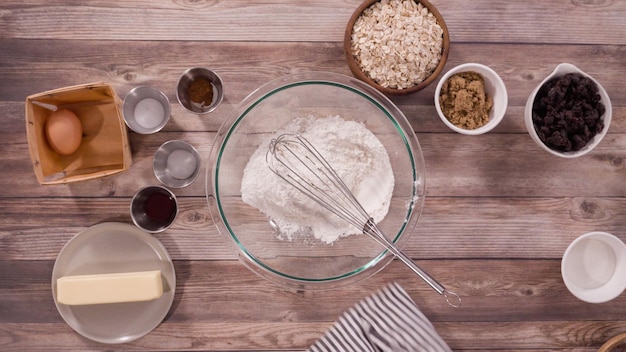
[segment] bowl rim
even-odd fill
[[[151,86],[141,85],[143,86],[137,86],[131,89],[125,96],[122,102],[122,116],[128,128],[137,133],[146,135],[156,133],[162,130],[169,121],[171,117],[171,110],[169,98],[167,96],[162,90]],[[132,120],[124,112],[134,98],[143,91],[148,91],[157,96],[157,100],[163,105],[165,115],[161,123],[152,129],[143,128],[145,129],[140,129],[134,118],[134,111]],[[139,99],[135,102],[135,106],[141,100],[143,99]]]
[[[583,301],[590,303],[602,303],[607,302],[617,297],[623,293],[626,288],[626,279],[615,291],[610,294],[603,294],[602,289],[608,282],[596,288],[587,289],[581,288],[572,282],[567,274],[567,263],[571,253],[581,242],[590,239],[594,239],[606,243],[612,250],[623,254],[622,258],[626,256],[626,244],[618,237],[610,233],[601,231],[592,231],[583,234],[573,240],[568,246],[562,255],[561,264],[561,275],[564,283],[567,288],[574,296]],[[616,267],[616,274],[619,270],[619,267]]]
[[[176,86],[176,97],[179,104],[187,111],[198,115],[202,115],[211,113],[220,105],[223,100],[224,94],[224,87],[222,77],[214,71],[205,67],[195,66],[186,69],[179,77]],[[198,111],[191,109],[184,103],[180,93],[180,87],[186,78],[194,72],[200,72],[201,76],[208,79],[212,85],[214,85],[217,91],[217,96],[215,101],[210,105],[204,108],[200,111]]]
[[[449,31],[444,19],[436,7],[427,0],[414,0],[423,5],[434,15],[443,31],[442,55],[439,63],[433,72],[424,80],[418,84],[404,89],[395,89],[381,86],[362,71],[354,58],[352,54],[351,43],[352,32],[354,24],[364,10],[380,0],[364,0],[357,8],[350,17],[345,30],[343,44],[345,56],[350,70],[354,76],[375,88],[387,96],[399,96],[412,94],[422,90],[436,80],[445,67],[450,51],[450,42]]]
[[[173,188],[185,188],[194,182],[200,174],[201,164],[201,158],[196,148],[191,144],[185,141],[178,139],[172,139],[174,140],[169,140],[161,144],[153,156],[153,172],[158,180],[165,186]],[[169,156],[173,151],[181,149],[190,152],[196,161],[196,167],[192,175],[185,179],[177,179],[169,175],[164,169],[160,169],[158,160],[162,157]]]
[[[292,74],[275,79],[259,87],[245,98],[231,113],[221,126],[212,145],[207,165],[205,183],[207,199],[211,216],[220,234],[226,238],[240,261],[253,272],[268,280],[286,287],[294,286],[315,290],[341,287],[361,280],[373,275],[388,265],[394,258],[389,251],[382,248],[379,254],[360,267],[331,278],[303,278],[287,275],[269,267],[244,249],[230,228],[225,214],[219,205],[219,180],[218,176],[222,151],[226,142],[244,115],[265,97],[295,85],[310,84],[323,84],[348,89],[370,100],[383,110],[386,114],[403,133],[402,138],[411,158],[413,183],[411,204],[407,206],[407,215],[404,224],[392,240],[400,247],[406,243],[413,233],[423,209],[425,194],[425,164],[422,150],[413,129],[401,110],[379,91],[356,78],[336,73],[311,71],[303,73]]]
[[[564,158],[576,158],[587,154],[597,147],[607,134],[612,120],[612,104],[608,93],[602,85],[593,77],[571,63],[560,63],[555,67],[553,71],[542,80],[530,93],[524,109],[524,119],[527,130],[531,138],[544,150],[553,155]],[[592,80],[596,85],[602,100],[601,100],[605,107],[605,112],[603,115],[604,127],[602,131],[594,136],[593,140],[580,150],[576,151],[564,152],[552,149],[545,144],[539,137],[535,129],[532,119],[532,108],[537,94],[540,89],[546,82],[555,77],[567,74],[568,73],[578,73]]]
[[[434,104],[438,115],[443,123],[455,132],[466,135],[478,135],[486,133],[494,129],[503,120],[508,108],[508,92],[505,83],[497,72],[487,65],[471,62],[455,66],[444,74],[439,81],[436,87],[434,95]],[[441,109],[440,104],[439,97],[443,84],[453,75],[457,73],[470,71],[477,68],[490,73],[490,78],[481,73],[483,79],[488,80],[495,86],[497,90],[501,90],[504,99],[502,113],[497,115],[494,113],[493,117],[484,125],[478,128],[471,130],[460,128],[449,121]]]
[[[159,185],[148,185],[140,188],[134,193],[129,204],[129,208],[131,219],[134,225],[140,229],[147,232],[155,234],[163,232],[171,227],[175,223],[177,219],[179,214],[180,208],[177,197],[171,190],[166,187]],[[145,227],[140,223],[137,216],[134,211],[136,207],[138,207],[136,203],[139,198],[144,196],[144,193],[151,190],[156,190],[164,193],[171,197],[175,206],[174,213],[171,220],[167,224],[163,225],[158,228],[152,229]]]

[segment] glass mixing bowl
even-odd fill
[[[314,72],[284,76],[265,84],[245,98],[232,112],[218,132],[210,153],[206,181],[207,199],[213,220],[217,228],[233,246],[239,260],[254,272],[273,282],[300,289],[329,289],[349,284],[365,278],[384,268],[394,257],[365,233],[343,237],[330,244],[309,237],[291,240],[281,239],[270,220],[256,208],[245,203],[241,196],[241,185],[245,167],[257,148],[296,117],[312,115],[320,118],[339,114],[343,119],[361,122],[380,140],[389,155],[394,178],[394,187],[389,210],[385,218],[378,224],[380,229],[401,248],[411,235],[423,207],[425,184],[424,160],[418,141],[406,117],[389,99],[373,88],[355,78],[326,72]]]

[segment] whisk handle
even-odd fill
[[[383,235],[374,222],[373,219],[369,219],[366,223],[363,231],[392,253],[396,257],[400,260],[432,288],[438,293],[444,297],[447,303],[453,307],[458,308],[461,304],[461,298],[455,293],[447,290],[436,280],[422,269],[410,258],[397,248],[397,246]]]
[[[406,265],[416,274],[421,278],[439,294],[444,294],[445,288],[435,279],[418,266],[412,259],[405,255],[402,251],[398,250],[395,244],[389,243],[390,247],[387,247],[394,255]]]
[[[443,296],[448,304],[453,307],[458,308],[461,304],[461,299],[456,293],[447,290],[435,279],[419,267],[413,260],[408,257],[401,251],[394,244],[387,240],[389,246],[385,247],[391,252],[432,288],[438,293]]]

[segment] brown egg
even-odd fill
[[[55,152],[64,155],[69,155],[75,152],[81,144],[83,131],[81,123],[77,116],[72,111],[65,109],[60,109],[53,112],[47,119],[45,127],[46,136],[50,145]]]

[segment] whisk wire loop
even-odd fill
[[[266,161],[271,171],[277,175],[313,201],[369,236],[404,263],[438,293],[443,296],[450,305],[454,307],[460,306],[460,297],[454,293],[447,290],[433,278],[424,271],[400,250],[386,237],[356,198],[348,186],[324,157],[307,139],[300,135],[287,133],[280,135],[271,141],[266,157]]]
[[[308,140],[298,134],[282,134],[271,142],[266,158],[268,165],[273,172],[305,195],[358,229],[362,231],[364,223],[363,219],[369,219],[367,213],[352,193],[349,188],[328,162]]]

